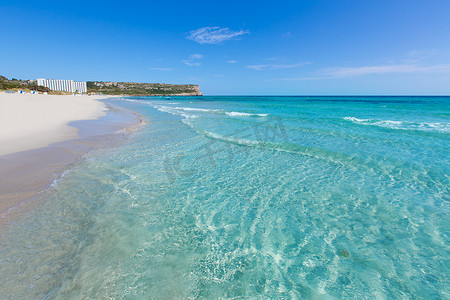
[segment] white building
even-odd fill
[[[64,91],[72,93],[78,92],[79,93],[86,93],[87,91],[87,86],[86,82],[69,80],[44,79],[37,79],[37,85],[39,86],[43,86],[48,88],[51,90],[60,91]]]

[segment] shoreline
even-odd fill
[[[84,120],[95,120],[105,115],[106,105],[99,99],[105,99],[106,97],[72,96],[70,95],[52,95],[14,94],[0,93],[0,156],[33,149],[44,147],[57,142],[73,139],[78,137],[78,130],[74,127],[69,125],[70,122]]]
[[[53,185],[64,176],[64,174],[76,164],[82,161],[93,151],[113,148],[126,141],[130,134],[136,132],[146,123],[141,115],[114,105],[101,102],[104,107],[105,114],[97,119],[79,120],[68,122],[66,125],[76,130],[77,136],[66,140],[53,143],[43,147],[8,154],[0,156],[0,205],[0,237],[5,227],[21,215],[29,211],[33,206],[38,204]],[[112,97],[101,97],[105,99]]]

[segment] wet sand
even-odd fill
[[[47,147],[0,156],[0,231],[13,220],[34,206],[38,204],[52,184],[61,177],[64,172],[86,157],[90,151],[110,148],[118,145],[126,140],[129,134],[139,129],[144,122],[141,116],[117,107],[108,106],[106,115],[96,120],[75,121],[68,124],[77,129],[78,138],[52,144]]]

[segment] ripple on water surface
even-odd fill
[[[449,230],[449,134],[444,130],[448,124],[448,99],[426,102],[391,99],[337,99],[273,98],[264,99],[221,97],[199,99],[175,97],[168,102],[157,98],[129,98],[115,102],[148,117],[149,125],[126,145],[108,152],[92,156],[69,172],[49,193],[48,199],[24,220],[18,220],[5,235],[0,249],[1,261],[0,295],[4,298],[179,298],[417,298],[449,298]],[[382,120],[396,120],[401,123],[387,123]],[[442,128],[434,127],[429,124],[445,124]]]

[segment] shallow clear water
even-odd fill
[[[96,153],[70,171],[52,188],[46,201],[12,226],[2,237],[0,249],[0,298],[92,298],[134,298],[168,299],[191,298],[307,298],[448,299],[450,295],[449,193],[450,185],[450,97],[153,97],[110,100],[115,104],[138,112],[146,117],[148,125],[121,148]]]

